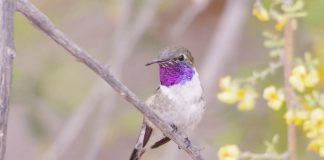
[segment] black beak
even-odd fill
[[[145,64],[145,66],[147,66],[157,63],[162,63],[168,61],[167,59],[163,60],[154,60]]]

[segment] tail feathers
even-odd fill
[[[152,128],[150,127],[144,122],[139,136],[137,142],[133,151],[131,155],[130,160],[139,160],[140,158],[144,153],[145,152],[145,148],[144,148],[148,141],[152,133]]]
[[[150,147],[152,148],[150,149],[154,149],[159,147],[163,145],[164,144],[165,144],[170,141],[170,138],[166,137],[162,138],[162,139],[158,141]]]
[[[139,160],[142,155],[144,154],[145,150],[144,149],[140,150],[135,148],[132,153],[130,159],[131,160]]]

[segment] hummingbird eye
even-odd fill
[[[184,55],[180,55],[178,58],[179,61],[183,61],[185,59]]]

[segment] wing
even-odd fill
[[[144,117],[144,119],[140,134],[136,143],[133,151],[131,155],[130,160],[139,160],[144,153],[145,151],[145,147],[150,139],[153,131],[153,127],[155,131],[156,127],[148,120]],[[146,103],[149,107],[153,107],[152,110],[155,103],[162,104],[163,106],[163,102],[165,101],[161,100],[166,98],[161,95],[161,90],[159,86],[155,92],[155,94],[147,99]],[[166,143],[171,140],[167,137],[163,136],[163,134],[161,133],[156,133],[152,141],[153,142],[155,141],[152,146],[149,147],[152,149],[157,148],[162,145]],[[150,145],[152,144],[150,141]],[[155,139],[158,138],[160,139]]]
[[[143,121],[143,123],[140,134],[136,143],[133,151],[131,155],[130,160],[139,160],[141,156],[142,156],[145,151],[145,148],[144,148],[151,136],[152,132],[152,128],[150,127]]]
[[[165,144],[170,141],[170,138],[166,137],[163,138],[155,143],[151,146],[151,149],[154,149],[159,147],[163,145],[164,144]]]

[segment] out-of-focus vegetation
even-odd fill
[[[294,33],[299,27],[299,19],[309,16],[307,12],[304,8],[305,4],[303,0],[288,1],[276,0],[278,1],[265,2],[261,0],[256,0],[253,7],[252,14],[260,21],[264,23],[274,21],[274,29],[268,29],[263,32],[264,40],[263,46],[268,49],[271,60],[268,67],[261,71],[253,71],[252,76],[245,79],[233,79],[229,76],[224,77],[220,80],[219,84],[221,91],[217,96],[220,101],[229,104],[237,104],[238,110],[247,111],[254,109],[256,99],[261,95],[267,103],[268,107],[278,112],[285,106],[285,112],[284,117],[288,126],[287,133],[287,150],[282,153],[278,152],[276,145],[279,141],[276,135],[272,143],[265,143],[266,151],[258,154],[247,152],[241,153],[236,145],[227,145],[220,148],[218,157],[222,160],[235,159],[270,159],[286,159],[295,160],[298,153],[296,149],[300,138],[297,138],[295,128],[299,126],[305,135],[309,140],[307,150],[315,152],[321,157],[324,157],[324,126],[322,122],[324,122],[324,94],[317,87],[320,81],[319,71],[318,66],[320,62],[320,57],[315,57],[307,51],[303,50],[302,58],[299,54],[293,56],[301,50],[295,50]],[[258,82],[263,80],[276,73],[281,66],[284,74],[282,78],[283,83],[278,86],[274,84],[268,85],[260,95],[255,91],[257,86]],[[273,59],[278,62],[273,63]]]

